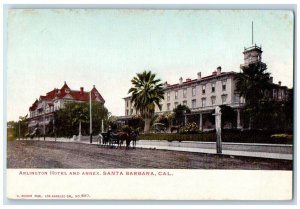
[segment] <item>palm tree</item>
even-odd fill
[[[139,111],[142,117],[144,118],[145,122],[144,131],[145,133],[149,132],[151,119],[154,115],[155,107],[155,105],[157,105],[161,111],[161,107],[160,102],[164,97],[163,85],[164,84],[160,83],[161,79],[156,79],[156,74],[155,74],[150,71],[145,71],[141,73],[137,73],[137,74],[131,81],[133,87],[129,89],[128,93],[132,93],[131,102],[137,111]]]
[[[267,69],[267,65],[261,62],[255,62],[257,63],[252,63],[247,66],[243,68],[243,72],[237,74],[236,79],[236,90],[239,92],[240,96],[244,97],[246,102],[245,107],[246,111],[250,113],[250,127],[253,122],[253,118],[259,110],[260,104],[263,100],[267,99],[266,95],[266,91],[269,91],[271,88],[270,77],[270,73],[265,72]]]

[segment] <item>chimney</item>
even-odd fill
[[[217,68],[217,75],[221,74],[221,66],[220,66],[218,67]]]
[[[167,80],[164,84],[165,89],[168,85]]]
[[[280,82],[279,80],[278,85],[281,86],[281,81]]]
[[[64,84],[66,84],[66,81],[64,81]]]
[[[83,94],[84,88],[82,87],[80,87],[80,93]]]
[[[179,84],[181,85],[183,82],[183,78],[181,76],[179,79]]]
[[[272,85],[273,81],[273,77],[271,76],[269,80],[269,84],[270,82]]]
[[[201,72],[198,72],[197,75],[199,81],[201,78]]]
[[[93,85],[93,88],[95,88],[95,85]]]

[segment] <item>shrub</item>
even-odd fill
[[[165,114],[160,114],[162,115],[159,115],[155,118],[154,123],[161,123],[165,125],[167,128],[169,125],[168,119]]]
[[[293,139],[292,135],[288,135],[283,137],[283,135],[275,135],[275,136],[271,133],[267,131],[253,130],[242,131],[238,130],[223,130],[222,133],[222,142],[249,143],[260,143],[283,144],[293,144]],[[191,141],[212,142],[216,142],[216,134],[214,130],[209,132],[205,132],[193,134],[185,133],[186,134],[163,133],[157,133],[141,134],[139,140],[155,140],[178,141]]]
[[[287,138],[291,137],[291,135],[285,134],[273,134],[272,136],[271,134],[271,138]]]
[[[191,122],[193,123],[188,123],[184,126],[180,128],[179,132],[183,134],[186,134],[199,133],[199,128],[195,122]]]

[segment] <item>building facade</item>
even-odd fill
[[[59,89],[56,88],[49,92],[45,96],[41,95],[29,108],[29,113],[28,128],[30,133],[36,128],[40,129],[41,133],[43,133],[45,127],[45,133],[47,133],[48,127],[53,120],[54,116],[54,112],[64,107],[67,102],[84,102],[89,101],[90,97],[90,92],[92,101],[97,101],[103,104],[105,103],[105,101],[94,85],[91,91],[84,91],[84,87],[80,87],[80,90],[71,90],[65,81],[64,85]]]
[[[222,67],[217,67],[217,69],[213,71],[211,75],[202,77],[201,72],[197,72],[197,78],[193,79],[187,78],[184,82],[182,77],[179,78],[179,82],[171,85],[165,82],[164,87],[164,91],[165,93],[164,98],[161,102],[162,109],[160,111],[157,106],[154,113],[160,114],[173,111],[179,104],[188,106],[191,110],[191,114],[186,114],[186,122],[196,122],[198,125],[200,130],[209,130],[215,128],[214,123],[213,114],[217,106],[226,105],[234,109],[236,113],[236,122],[235,127],[241,129],[244,125],[241,119],[241,110],[245,103],[245,99],[240,96],[236,89],[236,82],[235,78],[237,73],[232,71],[226,72],[222,72]],[[239,67],[242,69],[247,68],[250,63],[261,62],[261,58],[262,52],[261,48],[255,45],[244,49],[244,63]],[[286,86],[281,86],[281,82],[278,84],[273,84],[273,91],[271,97],[277,100],[283,100],[287,99],[288,89]],[[133,104],[130,103],[131,97],[124,97],[125,105],[125,118],[129,118],[137,113]],[[233,124],[224,124],[229,128],[233,127]],[[272,79],[269,81],[273,83]]]

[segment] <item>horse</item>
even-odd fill
[[[104,138],[103,136],[100,132],[97,138],[97,144],[100,145],[101,145],[102,142],[103,144]]]
[[[102,140],[102,144],[105,145],[105,146],[110,144],[110,138],[108,133],[103,133],[101,134],[103,138]]]
[[[120,148],[123,146],[124,142],[126,142],[126,147],[124,148],[128,149],[130,146],[131,141],[133,141],[133,145],[135,148],[136,144],[136,141],[139,134],[138,131],[132,131],[128,133],[123,131],[119,131],[121,132],[113,133],[103,133],[101,134],[102,140],[102,144],[112,146],[117,143],[117,147]],[[100,139],[100,134],[99,137]]]
[[[139,138],[139,133],[138,129],[136,130],[131,132],[130,136],[133,142],[133,147],[135,148],[136,147],[136,143],[138,136]]]
[[[125,132],[119,132],[115,135],[117,139],[116,141],[119,148],[121,148],[124,142],[128,138],[128,134]]]
[[[126,142],[126,146],[125,149],[129,149],[131,141],[133,141],[133,145],[135,148],[136,144],[136,140],[138,135],[138,132],[136,131],[132,131],[128,133],[126,132],[119,132],[118,134],[119,142],[119,146],[123,146],[122,145],[124,141]]]

